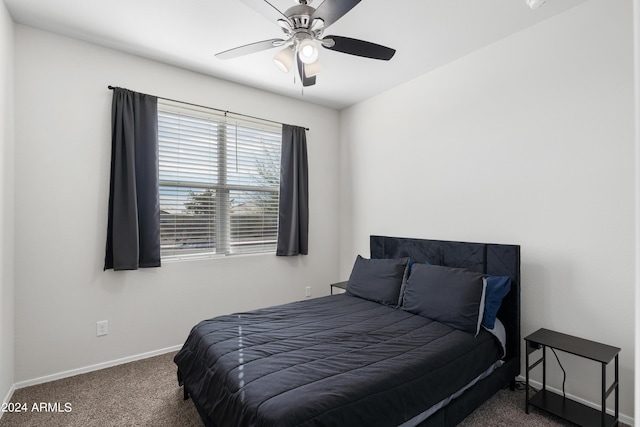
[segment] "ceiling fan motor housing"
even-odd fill
[[[311,24],[311,17],[315,11],[313,7],[306,5],[301,4],[292,7],[287,10],[284,14],[289,18],[293,25],[294,29],[308,29]]]

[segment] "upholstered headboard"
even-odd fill
[[[504,323],[507,335],[507,351],[506,360],[518,358],[517,368],[519,371],[520,349],[520,246],[512,245],[447,241],[379,236],[371,235],[370,241],[371,258],[395,258],[408,257],[417,262],[427,262],[434,265],[463,268],[489,275],[504,276],[511,276],[512,284],[509,294],[504,298],[497,317]]]

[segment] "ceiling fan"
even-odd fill
[[[332,35],[324,36],[324,30],[343,16],[362,0],[325,0],[316,8],[309,5],[313,0],[295,0],[296,5],[282,12],[266,0],[240,0],[246,5],[279,25],[285,34],[285,38],[277,38],[256,42],[231,49],[215,54],[219,59],[229,59],[278,47],[284,48],[274,56],[274,62],[278,68],[285,72],[289,71],[295,63],[303,86],[310,86],[315,84],[317,74],[322,70],[318,60],[319,46],[335,51],[368,58],[383,60],[389,60],[395,55],[395,50],[378,44],[352,38]]]

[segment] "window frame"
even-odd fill
[[[201,259],[243,255],[276,254],[277,237],[281,146],[282,140],[282,125],[271,122],[169,100],[158,100],[158,143],[160,170],[159,184],[161,219],[161,260],[166,261],[177,261],[189,259]],[[209,166],[210,170],[216,170],[216,182],[205,182],[187,178],[163,179],[163,169],[162,136],[162,125],[161,114],[186,116],[194,120],[201,120],[216,124],[215,138],[211,138],[216,154],[216,164]],[[177,238],[173,236],[174,244],[172,254],[163,242],[167,227],[162,219],[163,215],[163,193],[172,188],[179,189],[198,189],[215,192],[215,206],[212,220],[215,224],[215,239],[210,240],[210,247],[183,251],[176,247]],[[229,165],[231,158],[229,152],[230,141],[235,142],[235,155],[236,167],[240,156],[238,146],[243,144],[239,141],[238,128],[245,133],[264,134],[270,141],[271,154],[277,153],[277,159],[271,159],[277,170],[277,182],[273,185],[253,185],[230,181]],[[270,209],[272,213],[258,216],[264,222],[275,222],[272,238],[249,243],[248,250],[243,250],[241,240],[234,241],[234,233],[241,237],[249,231],[243,232],[241,226],[236,234],[233,229],[232,197],[233,192],[250,194],[259,193],[272,198],[266,206],[257,209]],[[174,231],[187,229],[177,227],[179,213],[176,208],[173,223]],[[233,138],[229,135],[230,127],[235,127],[236,132]],[[258,162],[262,158],[257,155],[254,159]],[[238,215],[236,221],[236,226],[242,215]],[[269,149],[264,145],[265,152]],[[251,148],[256,149],[257,144]]]

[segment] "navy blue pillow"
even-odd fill
[[[398,306],[400,291],[409,258],[393,259],[366,259],[358,255],[351,273],[346,289],[346,293],[358,297],[394,307]]]
[[[484,283],[484,278],[482,274],[459,268],[420,264],[416,263],[412,267],[411,274],[407,280],[404,292],[404,310],[435,320],[461,330],[477,334],[480,327],[483,313]]]
[[[507,276],[486,276],[486,289],[484,314],[482,322],[482,325],[489,329],[493,329],[495,325],[495,320],[503,299],[509,292],[511,287],[511,278]]]

